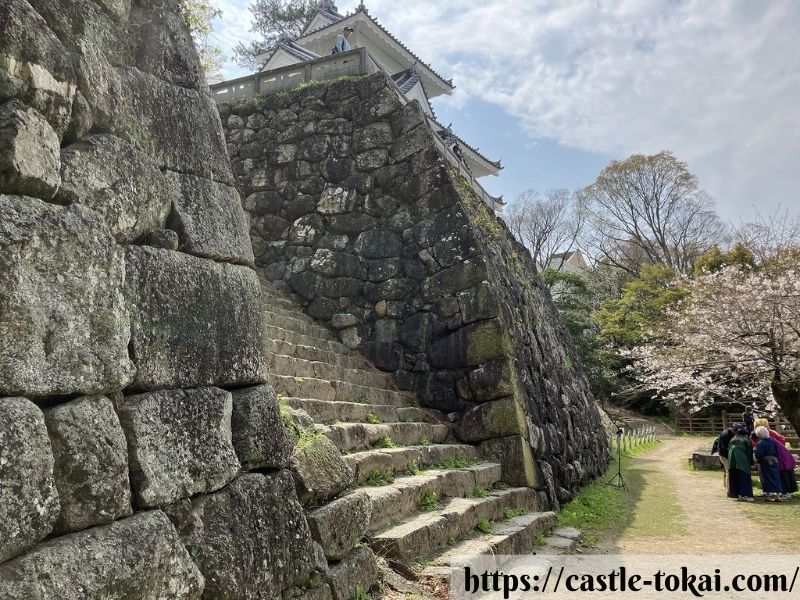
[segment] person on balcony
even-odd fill
[[[345,27],[342,34],[338,35],[336,39],[335,46],[332,51],[332,55],[333,54],[349,51],[351,47],[348,41],[348,39],[353,32],[354,31],[352,27]]]

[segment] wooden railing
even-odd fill
[[[678,432],[700,434],[716,435],[733,423],[742,422],[742,412],[724,412],[719,415],[707,417],[683,416],[675,417],[675,427]],[[778,413],[773,417],[769,419],[770,427],[780,433],[790,441],[795,448],[800,441],[798,435],[783,414]]]
[[[374,73],[374,62],[367,60],[366,48],[357,48],[349,51],[322,57],[309,61],[210,85],[212,96],[218,104],[259,95],[268,95],[297,88],[305,82],[330,80],[345,76],[359,76]]]

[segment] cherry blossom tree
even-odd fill
[[[741,265],[730,265],[687,281],[689,297],[667,315],[651,343],[635,347],[629,354],[644,381],[670,402],[697,410],[712,402],[714,398],[760,399],[778,404],[796,430],[800,432],[800,272],[791,263],[779,271],[749,268]]]

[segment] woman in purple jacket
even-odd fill
[[[784,489],[781,482],[778,453],[779,444],[769,436],[769,430],[765,427],[761,426],[756,428],[755,433],[759,440],[755,450],[755,457],[760,466],[760,478],[763,490],[768,500],[773,501],[783,500]]]

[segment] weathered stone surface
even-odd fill
[[[340,498],[308,513],[307,518],[313,538],[321,544],[327,559],[336,561],[344,558],[366,533],[372,510],[372,502],[368,494],[364,491],[359,491]]]
[[[116,111],[107,115],[108,125],[111,132],[131,141],[136,147],[152,157],[161,168],[207,178],[227,184],[234,183],[219,119],[213,99],[205,93],[174,85],[133,68],[118,68],[116,72],[119,78],[120,96]]]
[[[29,549],[51,532],[59,513],[59,499],[53,476],[54,462],[42,412],[32,403],[23,397],[0,398],[0,492],[0,563]]]
[[[324,434],[302,436],[294,447],[290,463],[297,488],[297,494],[302,504],[318,503],[336,496],[352,484],[354,476],[351,468],[344,460],[336,446]]]
[[[233,445],[240,462],[245,470],[264,468],[280,469],[287,467],[291,448],[281,417],[280,409],[274,390],[268,385],[232,390],[233,406],[231,425]]]
[[[131,0],[104,0],[103,4],[114,4],[113,13],[119,22],[127,21],[130,64],[143,71],[175,85],[202,91],[206,85],[202,65],[194,46],[194,42],[184,23],[181,15],[166,3],[153,2],[139,3],[134,2],[131,10]]]
[[[84,600],[90,598],[124,598],[132,600],[198,600],[205,582],[166,516],[159,510],[139,514],[111,524],[60,537],[41,545],[25,555],[0,566],[0,598],[29,598],[45,600]],[[35,596],[13,596],[15,588],[35,590]]]
[[[183,390],[169,390],[126,396],[118,407],[119,419],[128,441],[130,478],[137,505],[143,507],[161,506],[198,493],[215,491],[230,482],[241,469],[232,444],[231,430],[232,397],[229,392],[216,388],[198,388]]]
[[[237,600],[242,598],[268,600],[280,598],[282,590],[301,583],[311,574],[314,559],[312,542],[304,515],[295,495],[291,474],[287,470],[272,475],[246,474],[239,477],[223,490],[215,494],[199,496],[169,508],[169,512],[184,544],[197,562],[206,580],[203,598],[210,600]]]
[[[36,396],[83,393],[88,394],[118,391],[130,381],[134,371],[126,349],[130,334],[128,313],[121,290],[125,275],[123,252],[116,244],[97,214],[78,206],[60,207],[27,197],[0,195],[0,339],[15,342],[0,344],[0,395],[19,395]]]
[[[511,396],[514,392],[511,367],[506,358],[487,362],[468,374],[469,386],[473,399],[477,401],[484,401]]]
[[[356,195],[354,190],[348,190],[341,187],[327,187],[323,191],[317,204],[317,211],[322,214],[331,215],[351,212],[354,206],[356,199]]]
[[[5,0],[0,6],[0,102],[15,97],[42,113],[58,134],[62,134],[67,128],[69,122],[72,102],[76,92],[75,75],[69,53],[56,36],[49,30],[46,21],[24,0]]]
[[[368,259],[382,259],[400,256],[401,241],[399,236],[391,231],[377,229],[371,231],[365,232],[359,235],[355,243],[355,251],[361,256]]]
[[[62,184],[58,193],[58,199],[66,203],[82,204],[101,214],[115,238],[122,243],[132,242],[153,231],[163,229],[170,207],[170,195],[163,175],[151,158],[135,149],[130,143],[112,135],[101,134],[91,136],[68,146],[61,151],[61,170]]]
[[[0,193],[13,193],[49,199],[55,194],[59,184],[59,138],[48,122],[35,110],[14,99],[0,106]]]
[[[217,260],[252,265],[254,260],[252,248],[249,237],[249,225],[241,204],[241,200],[238,193],[234,187],[204,178],[172,172],[167,172],[173,206],[168,226],[179,234],[179,250],[198,256],[212,258]]]
[[[364,545],[355,549],[346,557],[329,571],[328,575],[335,600],[350,600],[356,596],[357,589],[361,588],[365,592],[369,590],[377,583],[379,575],[375,558],[373,551]]]
[[[506,348],[506,343],[502,326],[498,319],[488,320],[460,328],[456,332],[433,343],[430,352],[431,364],[436,367],[453,368],[479,365],[489,360],[502,356]]]
[[[536,466],[530,448],[525,439],[519,436],[509,436],[486,440],[479,445],[481,455],[494,459],[502,464],[502,480],[512,486],[524,486],[537,487]]]
[[[422,296],[427,302],[441,295],[452,294],[465,290],[478,284],[487,277],[485,262],[480,259],[472,259],[459,263],[436,274],[423,281],[421,288]]]
[[[45,410],[45,419],[55,461],[54,476],[60,499],[61,510],[56,526],[57,531],[77,531],[95,525],[105,524],[132,513],[128,466],[127,442],[112,403],[106,396],[80,397],[68,403]]]
[[[472,443],[493,438],[514,435],[521,435],[525,433],[525,415],[521,407],[513,396],[495,401],[482,404],[466,412],[455,428],[457,436],[463,441]]]
[[[138,390],[181,386],[258,384],[266,381],[266,363],[261,338],[263,318],[260,285],[255,272],[243,266],[216,263],[175,252],[144,247],[126,248],[127,274],[125,284],[125,294],[132,318],[131,352],[138,371],[131,387]]]

